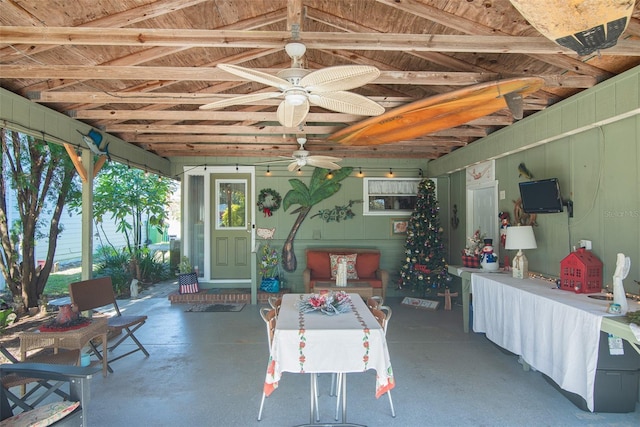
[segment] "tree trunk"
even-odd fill
[[[294,251],[293,246],[294,239],[297,232],[300,226],[312,208],[310,207],[301,207],[299,214],[284,244],[282,252],[282,264],[284,269],[288,272],[292,272],[296,270],[297,266],[297,262]]]

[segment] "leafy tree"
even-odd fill
[[[177,184],[172,180],[152,174],[118,163],[111,163],[101,169],[95,180],[94,187],[94,216],[97,223],[101,224],[106,214],[116,222],[116,230],[124,235],[127,243],[126,251],[131,255],[131,267],[134,277],[139,280],[143,279],[140,267],[140,263],[145,254],[142,250],[146,242],[142,241],[144,223],[157,227],[161,232],[168,215],[169,196]],[[81,205],[73,204],[74,209],[79,209]]]
[[[79,199],[79,188],[74,179],[76,171],[68,155],[62,146],[31,137],[18,132],[2,129],[0,132],[2,173],[0,177],[0,237],[1,241],[0,268],[14,299],[21,299],[25,307],[36,307],[44,289],[51,271],[58,237],[63,230],[59,223],[65,203],[74,198]],[[43,235],[48,237],[48,248],[45,263],[42,267],[36,266],[35,251],[35,241]],[[7,197],[14,194],[17,198],[18,218],[10,222],[8,208]]]
[[[352,167],[345,167],[333,172],[333,178],[327,178],[328,170],[321,168],[315,168],[308,188],[303,182],[298,179],[290,179],[289,182],[292,187],[283,199],[283,208],[286,212],[291,205],[298,204],[301,206],[291,212],[292,214],[299,213],[284,244],[282,252],[282,263],[285,270],[291,272],[296,270],[297,262],[293,248],[293,242],[299,228],[302,223],[314,205],[336,193],[341,187],[340,181],[341,181],[350,175],[353,169]]]

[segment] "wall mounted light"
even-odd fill
[[[326,179],[332,179],[333,177],[333,175],[331,171],[329,171],[326,176]]]
[[[363,168],[359,167],[358,177],[363,177],[363,174],[362,169]]]
[[[423,172],[422,168],[419,168],[418,175],[418,177],[422,178],[423,176]]]
[[[389,168],[389,172],[388,176],[391,177],[393,177],[393,173],[392,168]]]
[[[237,163],[235,167],[236,171],[239,171],[239,166]]]
[[[269,165],[268,167],[267,165],[266,176],[271,176],[271,173]]]
[[[300,175],[302,175],[302,171],[301,168],[298,168],[297,170],[297,174]]]

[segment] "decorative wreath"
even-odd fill
[[[258,201],[257,205],[259,210],[263,212],[265,217],[272,216],[273,212],[277,211],[280,208],[282,199],[278,192],[270,188],[266,188],[261,190],[258,196]]]

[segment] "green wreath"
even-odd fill
[[[260,191],[257,205],[260,211],[263,212],[265,217],[270,216],[276,211],[280,208],[282,199],[279,193],[273,189],[267,188]]]

